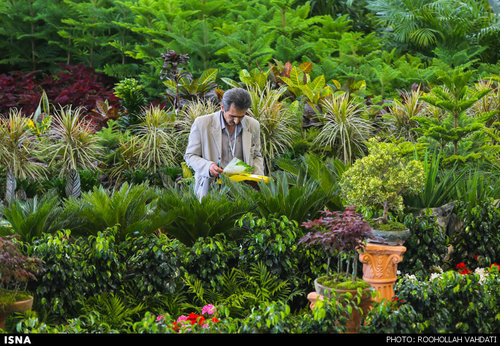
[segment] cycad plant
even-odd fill
[[[43,151],[43,155],[48,159],[51,170],[58,171],[60,177],[66,176],[66,195],[76,197],[81,195],[79,169],[96,169],[102,154],[102,148],[98,143],[98,139],[93,133],[90,123],[86,122],[82,117],[82,108],[78,108],[74,109],[70,106],[60,108],[54,112],[53,119],[53,125],[48,134],[46,140],[47,144]]]
[[[252,101],[251,107],[249,110],[249,114],[260,122],[261,136],[261,149],[268,171],[272,171],[272,161],[279,155],[292,148],[294,141],[299,134],[298,130],[300,123],[297,113],[283,98],[286,88],[272,89],[270,84],[266,83],[265,87],[261,89],[254,85],[248,86]]]
[[[456,190],[458,185],[462,181],[465,171],[464,169],[460,170],[456,165],[450,168],[441,167],[442,159],[442,155],[440,151],[431,152],[427,150],[424,157],[421,160],[425,176],[424,187],[416,193],[403,196],[405,205],[411,208],[432,208],[439,207],[456,199]]]
[[[291,179],[286,172],[280,171],[273,175],[273,179],[267,183],[259,183],[260,193],[255,194],[257,205],[257,213],[262,217],[266,218],[275,215],[285,215],[290,219],[299,222],[307,221],[307,218],[314,217],[331,199],[335,192],[332,190],[325,190],[320,187],[320,182],[314,178],[307,175],[302,169],[297,176]]]
[[[250,210],[253,204],[250,199],[244,198],[229,198],[226,189],[219,190],[215,189],[200,201],[191,188],[178,189],[176,188],[170,188],[158,192],[157,212],[161,217],[161,226],[164,232],[176,238],[181,242],[188,246],[192,246],[198,238],[212,236],[218,234],[224,234],[229,237],[235,237],[238,235],[234,231],[236,228],[235,223],[242,215]]]
[[[327,202],[326,206],[331,210],[341,210],[343,207],[339,192],[340,192],[339,181],[343,173],[348,167],[340,159],[334,158],[323,158],[316,154],[312,153],[306,153],[297,160],[293,160],[283,157],[282,157],[277,160],[277,164],[280,169],[290,174],[288,178],[290,183],[293,185],[295,184],[294,179],[298,179],[302,174],[306,174],[310,178],[319,181],[319,188],[323,190],[326,194],[331,195],[331,199]]]
[[[49,193],[40,198],[36,196],[26,201],[13,200],[10,204],[5,206],[0,205],[0,217],[8,221],[2,226],[0,226],[0,235],[9,235],[14,234],[19,235],[21,240],[28,243],[42,236],[46,233],[54,232],[58,230],[58,217],[62,209],[61,209],[59,197],[53,193]]]
[[[364,154],[366,150],[366,145],[364,144],[373,133],[374,128],[370,120],[363,118],[364,105],[346,93],[334,94],[322,101],[322,105],[323,113],[320,118],[323,124],[319,134],[314,141],[314,144],[322,147],[324,151],[332,151],[335,157],[341,159],[344,163],[349,164],[353,162],[356,158]]]
[[[11,109],[8,118],[4,118],[0,117],[0,165],[6,168],[7,175],[5,199],[8,203],[15,197],[16,185],[16,178],[24,179],[28,177],[37,178],[44,174],[45,169],[43,165],[36,157],[40,154],[37,137],[32,134],[30,127],[30,122],[29,118],[23,116],[20,110],[15,109]]]
[[[157,228],[155,211],[156,209],[156,192],[145,185],[131,185],[125,183],[119,187],[109,191],[102,186],[96,187],[91,191],[82,193],[81,198],[70,197],[64,204],[64,210],[62,216],[66,220],[65,227],[71,229],[74,234],[93,235],[103,231],[108,228],[116,227],[117,231],[116,238],[122,241],[128,236],[144,235],[154,232]]]

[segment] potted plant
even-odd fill
[[[14,239],[20,237],[16,235],[0,237],[0,328],[4,330],[4,324],[5,320],[10,313],[25,311],[31,309],[33,301],[33,296],[26,290],[28,281],[36,279],[35,275],[42,269],[41,260],[34,257],[27,257],[20,251],[19,246],[21,244]]]
[[[351,297],[357,297],[357,309],[353,310],[347,325],[348,332],[358,332],[362,317],[359,307],[363,311],[367,311],[372,303],[372,289],[369,283],[365,282],[357,276],[358,268],[358,254],[363,250],[365,242],[371,235],[371,227],[355,209],[355,207],[347,207],[344,212],[323,210],[320,218],[302,223],[305,228],[311,230],[300,239],[299,243],[308,246],[319,246],[327,256],[327,265],[326,274],[315,279],[315,292],[324,297],[330,297],[334,294],[339,295],[349,293]],[[331,272],[330,264],[332,256],[337,256],[337,272]]]
[[[339,183],[343,194],[349,204],[354,204],[360,207],[373,210],[382,210],[382,214],[379,218],[367,220],[373,228],[374,235],[369,241],[390,245],[402,245],[410,233],[406,226],[394,220],[389,220],[389,211],[403,211],[403,193],[409,193],[416,192],[424,187],[425,173],[421,162],[410,157],[416,149],[415,145],[408,142],[380,142],[373,138],[367,142],[369,154],[355,161],[353,165],[345,171]]]

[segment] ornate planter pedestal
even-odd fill
[[[395,246],[372,243],[367,243],[364,252],[359,255],[360,262],[363,263],[363,280],[369,283],[375,289],[379,292],[374,300],[381,302],[383,299],[392,300],[394,293],[393,287],[397,279],[397,264],[402,261],[404,252],[406,251],[406,247],[402,246]]]

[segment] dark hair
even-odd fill
[[[251,107],[251,98],[249,93],[247,90],[240,88],[233,88],[224,92],[222,100],[222,105],[227,112],[232,104],[235,108],[239,110],[245,110]]]

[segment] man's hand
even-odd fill
[[[209,172],[210,176],[215,177],[217,177],[220,173],[221,175],[223,171],[224,170],[215,163],[212,163],[210,167]]]

